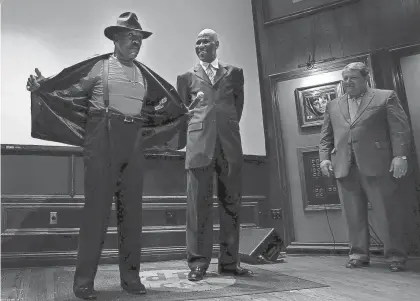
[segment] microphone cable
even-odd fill
[[[336,243],[335,238],[330,222],[328,214],[328,210],[326,205],[324,203],[324,209],[327,221],[329,228],[333,241],[333,254],[336,254]]]

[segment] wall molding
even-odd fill
[[[77,195],[73,197],[69,195],[8,195],[6,194],[1,196],[2,204],[29,204],[33,205],[42,204],[46,204],[50,205],[57,204],[74,204],[78,206],[84,206],[79,204],[84,202],[84,195]],[[155,195],[157,196],[150,195],[146,195],[142,197],[144,203],[150,204],[155,203],[161,204],[163,201],[170,204],[177,203],[185,203],[179,201],[186,201],[187,197],[186,195]],[[241,197],[243,202],[247,203],[251,203],[260,200],[265,200],[267,196],[261,195],[245,195]],[[213,195],[213,202],[217,203],[217,196]]]
[[[23,229],[6,229],[2,234],[3,237],[23,236],[28,235],[32,236],[35,235],[42,235],[40,236],[49,235],[79,235],[79,228],[25,228]],[[142,226],[142,233],[153,233],[160,234],[158,233],[178,232],[182,232],[182,233],[186,231],[186,225],[170,225],[168,226]],[[115,234],[114,235],[118,234],[117,227],[108,227],[106,234],[109,235]],[[254,228],[258,226],[254,223],[241,223],[241,228]],[[213,231],[220,231],[220,225],[218,224],[213,224]]]
[[[370,66],[370,53],[361,53],[363,54],[354,55],[337,59],[333,61],[319,64],[317,64],[311,69],[302,68],[294,69],[284,72],[272,74],[269,75],[270,82],[271,86],[275,83],[284,81],[294,79],[311,76],[324,73],[329,72],[340,70],[344,68],[348,64],[352,62],[359,61],[364,61]]]
[[[271,19],[267,18],[267,12],[268,8],[263,3],[264,13],[264,25],[267,26],[281,24],[285,22],[300,18],[320,12],[325,10],[337,8],[345,5],[357,2],[358,0],[338,0],[333,2],[320,5],[312,7],[309,7],[300,11],[295,12],[288,15],[279,17],[275,17]]]
[[[1,149],[2,155],[38,155],[61,156],[70,156],[83,157],[83,147],[65,146],[57,146],[35,145],[6,144],[1,144]],[[144,155],[146,159],[185,160],[185,151],[167,151],[149,150],[145,150]],[[244,154],[243,158],[245,162],[256,162],[265,163],[267,160],[267,156]]]
[[[286,254],[299,254],[303,255],[314,254],[321,255],[348,254],[350,249],[348,243],[341,242],[335,243],[309,243],[293,242],[286,247]],[[371,244],[370,248],[370,252],[376,254],[383,254],[383,245]]]
[[[41,261],[40,265],[51,265],[74,264],[77,250],[81,212],[85,203],[83,192],[83,148],[64,146],[14,145],[1,144],[4,176],[11,173],[5,180],[1,197],[1,209],[2,213],[1,228],[2,251],[1,259],[8,267],[38,265],[37,260]],[[163,152],[147,151],[145,155],[147,160],[146,173],[150,170],[142,199],[142,229],[143,261],[186,259],[185,243],[187,198],[185,194],[185,172],[182,160],[186,157],[184,152]],[[259,228],[267,215],[265,205],[267,198],[265,194],[265,156],[244,155],[245,180],[241,206],[241,228]],[[105,240],[102,260],[112,263],[117,263],[118,234],[117,227],[116,205],[114,201]],[[216,243],[220,229],[218,215],[218,198],[213,194],[213,220],[214,238]],[[28,172],[28,163],[32,170]],[[61,165],[55,165],[58,160]],[[46,176],[40,178],[41,173]]]
[[[66,251],[64,252],[47,252],[7,253],[2,253],[1,262],[3,268],[11,268],[39,266],[76,265],[77,251]],[[141,262],[151,262],[169,260],[185,260],[185,266],[187,270],[188,268],[186,260],[186,246],[169,246],[171,247],[151,248],[143,248],[141,252]],[[100,264],[118,264],[118,249],[104,249],[101,254]],[[217,256],[219,250],[219,246],[215,244],[213,247],[213,256]]]

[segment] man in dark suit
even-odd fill
[[[135,60],[140,50],[143,41],[153,33],[142,30],[135,13],[127,12],[120,15],[116,25],[107,27],[103,34],[114,43],[114,53],[104,54],[67,68],[55,77],[45,79],[38,70],[36,76],[31,75],[27,84],[27,89],[32,92],[32,137],[61,142],[84,147],[85,187],[85,204],[82,212],[77,261],[73,289],[76,296],[83,299],[97,299],[97,294],[94,288],[94,282],[109,220],[114,196],[117,216],[120,279],[121,288],[132,294],[145,294],[146,290],[139,277],[140,265],[142,220],[143,150],[147,145],[152,146],[166,145],[176,139],[176,129],[187,110],[173,87],[146,66]]]
[[[369,71],[365,64],[357,62],[347,65],[343,70],[342,74],[346,94],[328,103],[321,132],[321,138],[319,152],[322,172],[327,176],[331,176],[333,172],[337,181],[339,194],[343,207],[348,226],[350,249],[350,257],[346,267],[353,268],[369,265],[369,244],[370,240],[368,216],[368,201],[372,206],[373,210],[383,231],[383,238],[385,257],[390,261],[390,271],[400,271],[404,269],[407,255],[404,247],[402,222],[404,218],[403,213],[403,204],[396,194],[399,179],[405,176],[408,166],[407,157],[410,151],[410,129],[407,117],[395,92],[390,90],[372,89],[368,87]]]
[[[218,36],[213,30],[205,29],[197,36],[195,49],[200,62],[189,71],[177,77],[178,92],[185,105],[189,108],[190,116],[188,127],[186,151],[187,187],[187,258],[189,267],[191,271],[188,276],[189,281],[197,281],[202,280],[209,266],[212,254],[213,236],[213,220],[212,216],[213,200],[213,173],[217,173],[217,192],[219,200],[220,228],[220,238],[219,273],[243,276],[252,274],[252,272],[239,266],[239,236],[240,226],[239,215],[241,203],[241,182],[242,150],[239,123],[242,113],[244,102],[244,84],[243,69],[220,62],[217,57],[217,50],[219,46]]]

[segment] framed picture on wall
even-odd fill
[[[272,24],[281,23],[319,12],[324,10],[331,9],[341,6],[359,1],[360,0],[279,0],[263,0],[264,18],[264,25],[270,25]]]
[[[317,127],[322,126],[324,113],[325,113],[327,103],[332,100],[344,94],[343,91],[342,81],[335,81],[327,83],[313,86],[298,88],[295,91],[295,98],[300,128]]]

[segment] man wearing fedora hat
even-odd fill
[[[105,29],[105,36],[114,42],[115,47],[114,52],[94,57],[63,70],[60,74],[47,79],[36,69],[36,76],[32,75],[28,78],[27,89],[31,91],[32,109],[32,137],[84,147],[85,185],[85,203],[83,211],[79,237],[78,254],[73,289],[76,296],[85,299],[97,299],[97,294],[94,288],[94,281],[107,228],[113,200],[115,199],[118,233],[119,264],[121,285],[124,290],[134,294],[145,294],[146,290],[139,277],[141,244],[142,210],[142,193],[143,149],[148,148],[182,149],[185,145],[184,130],[187,110],[173,87],[150,69],[136,60],[143,40],[148,38],[152,33],[142,30],[135,13],[127,12],[120,15],[115,26],[110,26]]]

